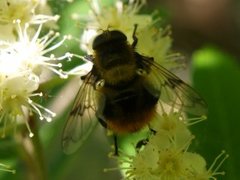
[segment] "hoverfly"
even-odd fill
[[[176,76],[155,62],[154,58],[141,55],[135,50],[138,40],[136,36],[137,25],[136,24],[133,33],[133,43],[129,44],[124,33],[117,30],[106,30],[94,39],[92,46],[94,54],[86,57],[94,63],[91,71],[83,77],[83,82],[77,94],[71,111],[65,126],[62,139],[62,144],[64,152],[68,154],[77,150],[92,131],[98,122],[108,129],[112,130],[115,134],[114,138],[115,142],[115,152],[117,155],[117,135],[124,133],[135,132],[148,125],[155,113],[157,105],[162,102],[171,103],[189,113],[200,116],[206,114],[206,106],[204,100],[188,85]]]

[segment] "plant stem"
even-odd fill
[[[29,118],[29,122],[31,129],[34,134],[34,136],[33,137],[29,137],[28,131],[26,129],[18,132],[16,132],[16,140],[18,144],[18,147],[19,153],[26,167],[26,169],[27,179],[32,180],[45,180],[47,179],[46,174],[46,168],[42,149],[40,140],[38,134],[38,127],[35,116],[30,116]]]

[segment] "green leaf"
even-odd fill
[[[193,127],[193,132],[196,136],[196,147],[200,153],[206,158],[209,168],[215,157],[219,154],[221,150],[226,150],[230,157],[225,161],[222,168],[219,168],[227,173],[225,176],[218,178],[227,179],[239,179],[240,177],[239,171],[240,163],[240,158],[239,154],[240,150],[240,104],[240,68],[235,58],[228,54],[223,52],[215,47],[206,47],[194,53],[193,58],[193,80],[195,87],[205,99],[208,105],[208,120]]]

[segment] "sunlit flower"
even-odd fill
[[[40,20],[42,19],[42,23],[45,22],[46,22],[45,25],[46,26],[53,29],[54,27],[54,29],[58,28],[58,26],[55,22],[59,19],[59,15],[53,15],[51,7],[48,5],[47,0],[38,0],[38,5],[36,6],[35,13],[36,16],[32,18],[32,21],[39,19]],[[39,21],[34,22],[36,23],[37,22],[41,22]]]
[[[187,121],[185,120],[180,112],[171,112],[169,113],[164,113],[160,116],[156,116],[158,117],[150,124],[152,129],[156,131],[157,132],[157,136],[153,136],[151,139],[152,142],[159,147],[164,147],[168,148],[172,143],[172,142],[176,143],[173,145],[177,148],[182,148],[182,146],[192,138],[192,135],[188,127]]]
[[[147,168],[149,172],[156,177],[154,178],[167,179],[176,179],[184,177],[187,175],[186,168],[183,163],[185,155],[188,153],[187,150],[190,144],[193,137],[187,127],[183,121],[179,121],[179,114],[175,113],[168,115],[169,114],[164,114],[161,119],[157,119],[160,123],[156,126],[156,134],[149,138],[149,141],[145,148],[139,152],[137,154],[133,159],[132,167],[135,164],[135,166],[126,171],[127,176],[133,177],[139,179],[135,177],[138,176],[137,170],[141,171],[141,164],[139,163],[134,163],[145,156],[145,159],[152,155],[155,157],[153,166]],[[151,159],[151,158],[146,161]]]
[[[16,0],[1,0],[0,3],[0,20],[1,24],[5,24],[10,23],[14,20],[19,19],[23,22],[30,22],[32,18],[34,15],[34,10],[37,5],[38,1],[36,0],[20,0],[22,1]]]
[[[125,4],[121,1],[116,1],[115,6],[105,6],[101,4],[98,0],[92,0],[90,3],[91,8],[90,15],[86,18],[80,18],[80,20],[86,21],[86,26],[81,37],[81,48],[88,53],[92,54],[92,43],[97,34],[101,33],[104,30],[117,30],[121,31],[126,35],[130,45],[133,41],[133,34],[134,26],[137,25],[136,35],[138,39],[138,43],[136,49],[139,52],[144,55],[154,57],[155,61],[167,68],[173,68],[181,66],[182,62],[176,60],[180,60],[180,55],[176,53],[171,53],[170,48],[172,43],[172,39],[170,37],[170,32],[169,28],[156,28],[155,25],[159,22],[159,18],[155,18],[154,15],[142,14],[139,12],[141,8],[146,2],[145,0],[141,0],[137,2],[133,1],[129,1],[129,3]]]
[[[124,157],[123,163],[125,163],[123,166],[126,166],[126,167],[122,168],[127,171],[125,171],[126,179],[134,179],[143,180],[150,179],[155,180],[160,179],[153,173],[158,167],[158,163],[159,155],[155,147],[151,144],[150,144],[144,148],[144,152],[142,151],[139,152],[137,156],[130,156]],[[127,166],[126,165],[126,163],[128,164],[129,162],[129,166]]]
[[[195,153],[189,153],[187,157],[186,155],[186,163],[188,163],[188,168],[189,174],[188,179],[201,180],[217,179],[216,178],[216,176],[225,174],[225,172],[221,171],[219,171],[219,169],[223,163],[229,156],[229,155],[224,152],[226,151],[222,151],[215,159],[214,161],[208,169],[207,166],[206,162],[203,157]]]
[[[59,15],[52,16],[49,11],[48,13],[50,14],[44,14],[45,12],[42,11],[43,14],[36,14],[36,10],[47,8],[50,10],[47,5],[48,4],[43,4],[43,2],[39,0],[1,0],[0,3],[0,39],[9,41],[14,40],[16,39],[15,32],[15,28],[16,26],[11,22],[18,20],[20,20],[22,25],[26,23],[33,24],[40,24],[52,21],[52,27],[56,26],[55,22],[59,19]],[[34,31],[34,27],[30,30]]]
[[[81,47],[88,52],[91,52],[91,45],[93,40],[96,35],[104,30],[108,29],[112,30],[113,29],[122,31],[127,36],[129,41],[132,41],[132,35],[135,23],[137,24],[139,29],[143,28],[147,26],[152,23],[152,19],[151,15],[143,14],[137,14],[142,6],[145,4],[145,0],[141,0],[137,3],[130,2],[126,5],[121,1],[116,1],[115,6],[105,6],[101,4],[98,0],[92,0],[90,3],[91,8],[90,15],[84,19],[86,22],[86,27],[84,32],[82,36]]]
[[[24,29],[20,25],[21,22],[18,20],[16,21],[18,40],[14,42],[0,41],[1,54],[1,58],[10,63],[14,61],[14,67],[18,69],[18,71],[27,70],[32,70],[35,74],[40,75],[43,68],[48,69],[59,75],[63,78],[66,78],[66,75],[61,70],[56,70],[56,68],[60,68],[63,66],[59,61],[70,58],[70,53],[66,53],[62,56],[56,58],[54,54],[50,54],[51,52],[63,44],[63,43],[67,38],[67,36],[60,41],[51,46],[50,46],[52,42],[58,38],[60,34],[52,31],[41,37],[39,37],[43,25],[39,25],[39,26],[35,34],[31,37],[28,33],[29,24],[25,24]],[[13,70],[12,66],[9,66],[10,70]]]
[[[33,136],[33,134],[30,129],[28,123],[28,119],[25,118],[26,112],[27,109],[31,109],[35,111],[37,111],[35,109],[36,105],[31,101],[30,97],[34,95],[33,91],[37,90],[37,89],[39,85],[39,78],[35,75],[33,74],[29,71],[14,73],[9,71],[7,72],[3,70],[0,73],[0,122],[4,124],[3,133],[2,135],[4,138],[5,134],[5,128],[9,125],[16,125],[16,123],[22,122],[26,121],[25,122],[29,131],[29,136]],[[0,64],[2,68],[3,67],[0,58]]]
[[[142,54],[146,56],[154,57],[154,61],[161,65],[162,66],[168,69],[175,68],[181,66],[182,66],[183,62],[180,54],[171,52],[172,40],[170,36],[170,31],[167,27],[166,29],[158,28],[154,27],[154,23],[144,28],[137,30],[136,35],[138,39],[138,42],[136,50]]]
[[[130,165],[125,172],[127,179],[147,179],[149,174],[155,179],[161,179],[166,180],[170,179],[172,180],[183,179],[188,176],[188,173],[186,163],[184,163],[186,154],[188,154],[187,149],[191,141],[185,142],[181,148],[175,146],[176,142],[174,141],[170,141],[166,135],[164,140],[162,136],[159,140],[163,140],[169,144],[163,147],[160,147],[150,140],[144,149],[137,153],[136,156],[129,157]]]
[[[59,61],[70,58],[71,56],[69,52],[59,57],[55,57],[51,52],[63,44],[67,37],[65,37],[60,41],[51,46],[59,35],[59,33],[55,33],[51,31],[47,34],[39,38],[42,25],[40,25],[36,32],[32,37],[28,33],[29,24],[25,24],[24,28],[21,27],[19,19],[15,23],[17,32],[18,40],[12,42],[4,41],[0,41],[0,122],[4,124],[4,129],[9,125],[24,122],[28,128],[30,138],[33,134],[29,126],[27,117],[34,112],[39,115],[40,120],[45,119],[50,122],[55,115],[55,113],[31,100],[33,96],[42,96],[42,93],[34,93],[38,88],[40,84],[40,75],[47,69],[57,74],[62,78],[66,78],[68,76],[60,69],[62,65]],[[3,131],[3,136],[6,134]]]
[[[13,21],[18,19],[22,21],[20,22],[26,23],[30,23],[37,24],[46,22],[50,20],[55,20],[59,18],[56,16],[52,16],[41,14],[35,14],[35,10],[39,5],[39,3],[42,7],[42,2],[38,0],[20,0],[22,1],[16,0],[1,0],[0,3],[0,24],[8,24],[13,22]]]
[[[159,122],[153,126],[156,133],[150,137],[146,145],[142,148],[137,150],[135,155],[124,155],[119,158],[121,163],[122,163],[121,167],[124,171],[126,179],[143,180],[153,179],[166,180],[187,180],[191,179],[196,180],[207,180],[213,178],[217,175],[223,175],[224,173],[218,171],[218,170],[227,156],[219,155],[214,162],[212,166],[208,170],[206,167],[206,163],[203,157],[196,153],[189,152],[188,149],[194,137],[191,133],[188,128],[187,119],[185,121],[182,117],[180,113],[174,112],[175,113],[163,114],[162,118],[158,119]],[[218,160],[222,158],[219,163]]]

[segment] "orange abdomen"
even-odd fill
[[[155,108],[154,106],[148,109],[142,109],[136,112],[126,116],[127,115],[123,113],[122,116],[116,117],[112,117],[112,119],[107,119],[107,127],[114,132],[118,134],[122,134],[126,133],[135,132],[145,127],[153,118],[155,112]]]
[[[109,93],[105,93],[106,97],[105,107],[104,108],[102,114],[105,119],[108,129],[110,129],[115,133],[119,134],[133,132],[137,131],[147,125],[152,119],[155,113],[155,108],[159,97],[155,97],[144,88],[140,82],[136,84],[124,89],[107,91],[105,91]]]

